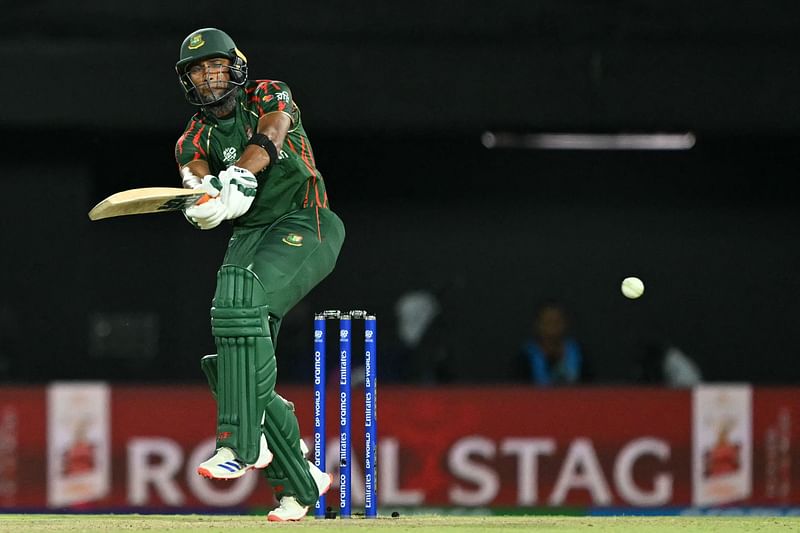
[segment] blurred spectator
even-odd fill
[[[451,351],[448,340],[446,315],[442,300],[433,290],[412,290],[404,293],[397,299],[394,309],[396,318],[396,332],[398,339],[397,361],[401,364],[400,375],[404,381],[420,383],[441,383],[452,382],[454,377],[451,365]]]
[[[584,383],[593,380],[593,371],[584,351],[578,341],[570,335],[568,318],[564,305],[554,300],[548,300],[539,307],[534,316],[532,336],[523,343],[517,361],[516,378],[544,387]]]
[[[697,364],[679,348],[670,342],[650,342],[645,345],[641,368],[640,381],[651,384],[661,384],[673,387],[690,387],[702,383],[702,374]]]

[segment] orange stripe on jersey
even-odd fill
[[[265,110],[262,103],[261,99],[255,92],[255,88],[251,88],[246,90],[246,94],[249,96],[248,101],[253,104],[255,104],[258,110],[261,115],[265,114]]]
[[[306,208],[308,205],[308,199],[310,187],[310,183],[307,179],[307,186],[305,195],[303,203],[303,208]]]
[[[183,144],[189,134],[195,126],[197,120],[193,119],[187,129],[180,137],[177,142],[178,155],[183,153]]]
[[[315,158],[313,152],[313,150],[310,145],[307,146],[308,152],[308,158],[310,163],[312,167],[316,168]]]
[[[321,237],[320,221],[319,214],[319,206],[315,206],[315,211],[317,223],[317,228],[318,238],[321,243],[322,238]]]
[[[309,165],[306,156],[306,147],[305,142],[303,137],[300,137],[301,143],[301,158],[304,163],[308,169]]]
[[[204,151],[202,147],[200,144],[199,140],[202,133],[205,128],[205,124],[200,127],[197,133],[192,140],[193,145],[196,147],[203,156],[206,156],[205,149]]]
[[[310,173],[310,180],[313,181],[313,185],[315,193],[315,206],[318,206],[327,207],[321,203],[317,183],[317,175],[313,167],[309,162],[306,153],[306,144],[304,138],[300,136],[301,144],[301,152],[298,154],[297,150],[295,146],[287,136],[286,141],[288,143],[290,148],[294,153],[300,155],[301,159],[304,163]],[[309,189],[309,185],[307,181],[307,189],[303,207],[307,207],[308,203]]]
[[[321,206],[323,205],[320,199],[318,187],[317,176],[315,175],[313,180],[314,182],[314,188],[315,192],[316,204],[317,206]]]
[[[178,139],[176,147],[177,147],[177,153],[182,155],[183,151],[183,144],[185,140],[186,136],[186,132],[184,132],[184,134]]]
[[[301,136],[301,158],[311,174],[315,193],[316,206],[322,206],[317,185],[317,175],[314,168],[308,160],[308,156],[306,150],[306,146],[305,139]]]
[[[316,173],[314,169],[314,165],[309,161],[308,156],[306,150],[306,146],[305,139],[301,136],[301,143],[302,151],[301,158],[307,167],[310,172],[316,177]]]

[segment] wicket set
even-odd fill
[[[344,311],[328,310],[314,314],[314,462],[322,471],[326,471],[326,371],[326,325],[328,320],[339,320],[339,517],[351,518],[351,456],[352,450],[351,427],[351,351],[352,323],[354,319],[364,321],[365,396],[365,518],[376,518],[378,505],[377,496],[377,382],[376,378],[377,344],[376,317],[363,310]],[[321,496],[315,507],[315,518],[326,518],[325,496]]]

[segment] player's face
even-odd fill
[[[211,58],[195,62],[189,69],[189,75],[192,82],[197,88],[199,94],[202,99],[209,102],[214,101],[224,94],[229,88],[230,75],[229,68],[232,62],[227,58]]]

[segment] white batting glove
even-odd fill
[[[223,187],[220,179],[212,175],[207,175],[203,179],[201,184],[194,189],[202,190],[212,198],[202,203],[191,206],[183,211],[187,220],[195,226],[203,230],[211,229],[219,225],[227,217],[227,209],[220,196]]]
[[[222,201],[227,208],[227,212],[226,219],[232,219],[237,218],[245,214],[250,208],[255,198],[257,191],[258,183],[255,177],[249,170],[236,166],[232,166],[225,170],[219,173],[219,178],[223,185],[221,193]]]

